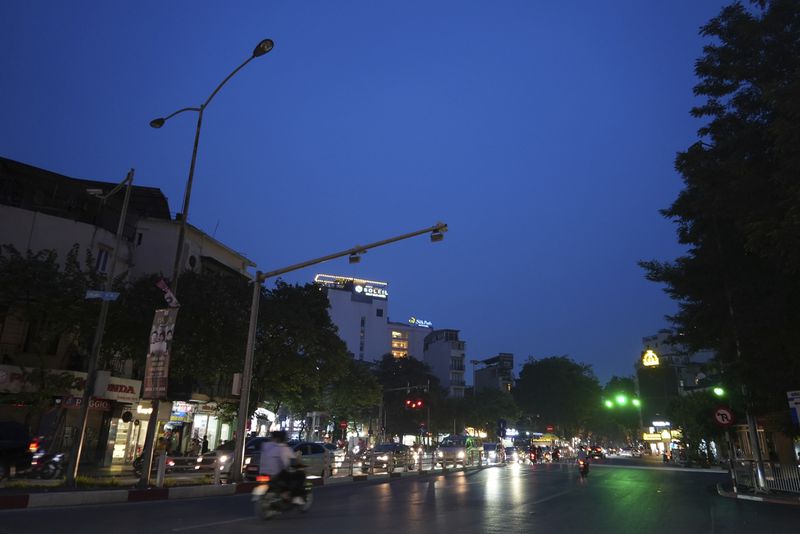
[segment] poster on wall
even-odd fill
[[[146,362],[144,377],[142,399],[165,399],[167,394],[169,362],[171,346],[178,308],[156,310],[150,334],[149,347]]]

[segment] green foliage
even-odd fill
[[[746,383],[758,407],[767,410],[785,409],[784,392],[800,383],[800,328],[800,308],[796,306],[800,293],[800,141],[800,3],[793,0],[773,0],[747,8],[736,2],[702,28],[702,34],[713,39],[695,66],[700,81],[694,91],[706,100],[691,111],[694,116],[710,121],[698,132],[708,143],[696,143],[677,156],[676,165],[686,185],[672,205],[662,213],[678,223],[678,241],[688,247],[688,253],[673,262],[642,261],[649,280],[665,284],[667,293],[679,303],[679,312],[670,318],[682,335],[681,341],[693,349],[713,349],[736,381]]]
[[[367,364],[350,358],[347,363],[345,372],[332,383],[324,400],[324,406],[331,415],[333,421],[358,419],[362,420],[367,419],[375,413],[376,407],[380,404],[381,392],[381,386]]]
[[[304,414],[323,406],[325,392],[349,370],[348,365],[351,359],[344,343],[338,336],[327,312],[329,305],[326,294],[315,284],[289,285],[279,280],[273,290],[264,290],[260,309],[254,367],[253,390],[254,402],[266,402],[276,411],[279,405],[286,405],[292,413]]]
[[[590,431],[590,422],[596,420],[600,399],[600,386],[589,365],[577,363],[566,356],[555,356],[538,360],[531,358],[523,365],[517,384],[513,391],[513,396],[522,412],[533,421],[539,421],[539,425],[553,424],[559,434],[569,437]]]
[[[411,357],[395,358],[390,354],[386,354],[378,364],[375,373],[378,381],[384,390],[383,399],[386,416],[386,435],[419,434],[421,422],[427,423],[427,408],[431,409],[431,414],[440,416],[432,421],[430,430],[435,432],[439,428],[452,428],[451,423],[442,420],[445,404],[445,392],[441,387],[438,379],[432,375],[429,367],[421,361]],[[421,410],[409,410],[405,408],[404,402],[407,397],[422,398],[428,407]],[[413,389],[408,392],[404,388],[408,386],[426,386],[430,384],[429,392],[425,393],[419,389]],[[388,391],[399,387],[401,391]]]
[[[490,436],[495,436],[498,419],[504,419],[512,423],[520,417],[521,411],[515,402],[511,393],[497,389],[484,389],[477,392],[474,396],[463,399],[461,403],[463,407],[465,426],[471,427],[484,431]]]
[[[702,391],[681,396],[673,400],[668,409],[668,415],[672,424],[680,427],[683,433],[681,440],[689,452],[689,460],[697,460],[699,455],[698,446],[703,439],[709,442],[713,440],[720,445],[724,444],[722,428],[714,422],[713,415],[714,409],[720,405],[720,401],[712,392]]]
[[[602,404],[600,408],[597,421],[595,421],[594,428],[603,438],[601,441],[609,440],[618,443],[630,443],[636,439],[640,425],[639,410],[629,401],[626,407],[621,407],[615,404],[613,408],[607,408]],[[636,386],[633,378],[613,376],[603,388],[602,399],[614,400],[616,396],[620,394],[624,395],[629,399],[636,397]]]

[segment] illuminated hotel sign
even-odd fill
[[[359,295],[381,299],[388,299],[388,283],[384,282],[339,276],[324,274],[317,274],[314,279],[314,282],[322,286],[335,289],[345,290],[349,290]]]
[[[408,321],[410,324],[421,327],[428,328],[432,328],[433,326],[431,321],[424,320],[413,317],[411,317]]]
[[[653,367],[659,365],[659,359],[656,353],[652,350],[648,349],[642,357],[642,365],[646,367]]]

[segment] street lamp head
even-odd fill
[[[151,127],[156,129],[161,128],[164,124],[166,119],[162,118],[158,118],[151,120],[150,123],[149,123]]]
[[[612,401],[608,400],[605,400],[604,403],[607,408],[613,408],[614,405]]]
[[[431,231],[430,238],[431,242],[437,242],[442,241],[444,237],[443,233],[437,230],[436,230],[432,232]]]
[[[725,391],[722,387],[718,386],[717,386],[713,388],[713,393],[717,396],[722,397],[720,396],[724,396],[725,392]]]
[[[628,399],[627,398],[625,395],[620,395],[617,395],[615,399],[618,405],[624,405],[626,404]]]
[[[634,398],[633,400],[632,398],[632,404],[637,407],[639,407],[641,406],[641,402],[638,398]]]
[[[351,255],[350,253],[348,260],[350,264],[354,264],[359,263],[361,258],[358,254],[354,253],[352,253]]]
[[[259,57],[264,55],[272,50],[274,46],[274,42],[270,39],[264,39],[256,46],[253,52],[253,57]]]

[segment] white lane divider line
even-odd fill
[[[230,520],[214,522],[197,525],[176,528],[172,529],[172,532],[177,532],[195,529],[232,523],[254,519],[251,517],[243,517],[239,518]]]

